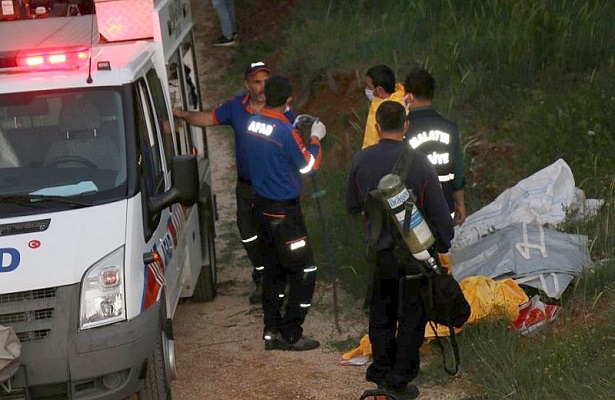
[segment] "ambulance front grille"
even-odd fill
[[[25,342],[41,340],[49,336],[54,315],[54,307],[56,292],[56,288],[43,289],[5,294],[0,294],[0,325],[11,326],[16,333],[20,341]]]

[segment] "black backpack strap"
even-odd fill
[[[457,344],[455,329],[452,325],[448,325],[450,341],[453,349],[453,353],[455,364],[454,369],[448,369],[446,361],[446,352],[442,343],[441,340],[446,340],[437,335],[437,330],[435,325],[432,321],[428,321],[436,337],[436,341],[441,350],[443,358],[443,369],[450,375],[456,375],[459,369],[460,360],[458,342]]]
[[[391,173],[395,174],[399,176],[401,180],[401,182],[405,184],[407,177],[408,173],[412,166],[414,155],[414,150],[408,145],[404,145],[402,150],[392,169]]]
[[[443,369],[450,375],[454,375],[458,373],[460,361],[459,350],[454,326],[451,318],[449,317],[449,323],[446,325],[449,330],[449,335],[453,352],[455,365],[453,370],[449,369],[446,361],[447,355],[441,340],[445,340],[445,338],[439,338],[437,331],[437,327],[432,320],[428,322],[436,337],[436,341],[442,353],[443,359]],[[427,292],[429,297],[427,300],[428,306],[430,310],[434,310],[434,301],[433,278],[429,278],[428,281],[429,290]],[[448,315],[450,310],[446,310]]]
[[[366,210],[369,221],[369,227],[367,240],[369,244],[373,249],[376,245],[383,228],[388,227],[388,214],[387,216],[379,198],[378,190],[371,190],[367,197]]]

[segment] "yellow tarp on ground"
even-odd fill
[[[500,316],[506,318],[511,321],[515,321],[519,314],[519,306],[528,301],[528,297],[515,281],[511,279],[507,279],[496,281],[484,276],[473,276],[463,280],[460,284],[463,293],[471,308],[471,314],[466,324],[471,324],[483,318]],[[449,331],[448,327],[435,325],[438,336],[449,336]],[[430,338],[435,337],[434,331],[429,323],[426,328],[425,337]],[[462,327],[455,331],[457,332],[461,331]]]
[[[474,323],[482,318],[500,316],[507,318],[511,321],[515,321],[519,314],[519,306],[527,302],[528,297],[515,281],[511,279],[507,279],[496,281],[484,276],[475,276],[464,279],[460,284],[462,290],[471,308],[471,314],[466,324]],[[348,360],[358,356],[371,356],[371,345],[368,335],[364,335],[361,339],[358,347],[342,355],[343,360]],[[448,327],[436,325],[437,332],[438,336],[448,336],[449,332]],[[425,337],[429,339],[435,337],[434,331],[428,323],[426,328]],[[456,332],[462,331],[460,327]]]

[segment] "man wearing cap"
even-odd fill
[[[246,143],[246,129],[249,118],[260,111],[265,104],[265,96],[264,91],[265,81],[269,76],[270,70],[264,62],[260,61],[248,64],[245,69],[245,91],[235,97],[228,100],[212,110],[208,111],[185,111],[177,108],[173,109],[173,115],[182,119],[192,125],[198,126],[231,125],[235,138],[235,150],[238,180],[236,187],[237,211],[237,224],[243,245],[253,266],[252,278],[256,286],[255,290],[250,297],[250,304],[256,304],[261,302],[262,294],[262,285],[263,263],[261,243],[258,237],[258,230],[257,223],[254,218],[253,208],[254,192],[246,160],[249,149]],[[290,121],[294,121],[294,114],[288,109],[283,112]]]
[[[252,181],[256,194],[254,202],[256,214],[260,222],[260,230],[265,246],[265,269],[263,279],[264,342],[266,350],[290,350],[299,351],[316,349],[320,342],[303,335],[302,326],[311,303],[314,291],[316,270],[310,241],[307,233],[300,203],[302,188],[302,175],[313,174],[319,167],[321,155],[320,141],[327,134],[323,122],[317,121],[311,125],[309,144],[305,143],[299,132],[283,113],[291,104],[292,87],[286,77],[274,76],[265,81],[266,104],[259,113],[250,118],[246,129],[247,135],[246,141],[250,149],[247,159]],[[288,297],[284,311],[282,307],[286,296]],[[284,291],[288,284],[288,292]]]

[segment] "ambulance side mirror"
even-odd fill
[[[180,155],[173,157],[171,175],[172,181],[172,185],[170,189],[161,195],[149,198],[149,212],[156,213],[169,206],[177,202],[186,206],[190,206],[197,202],[199,197],[199,183],[197,159],[195,155]]]

